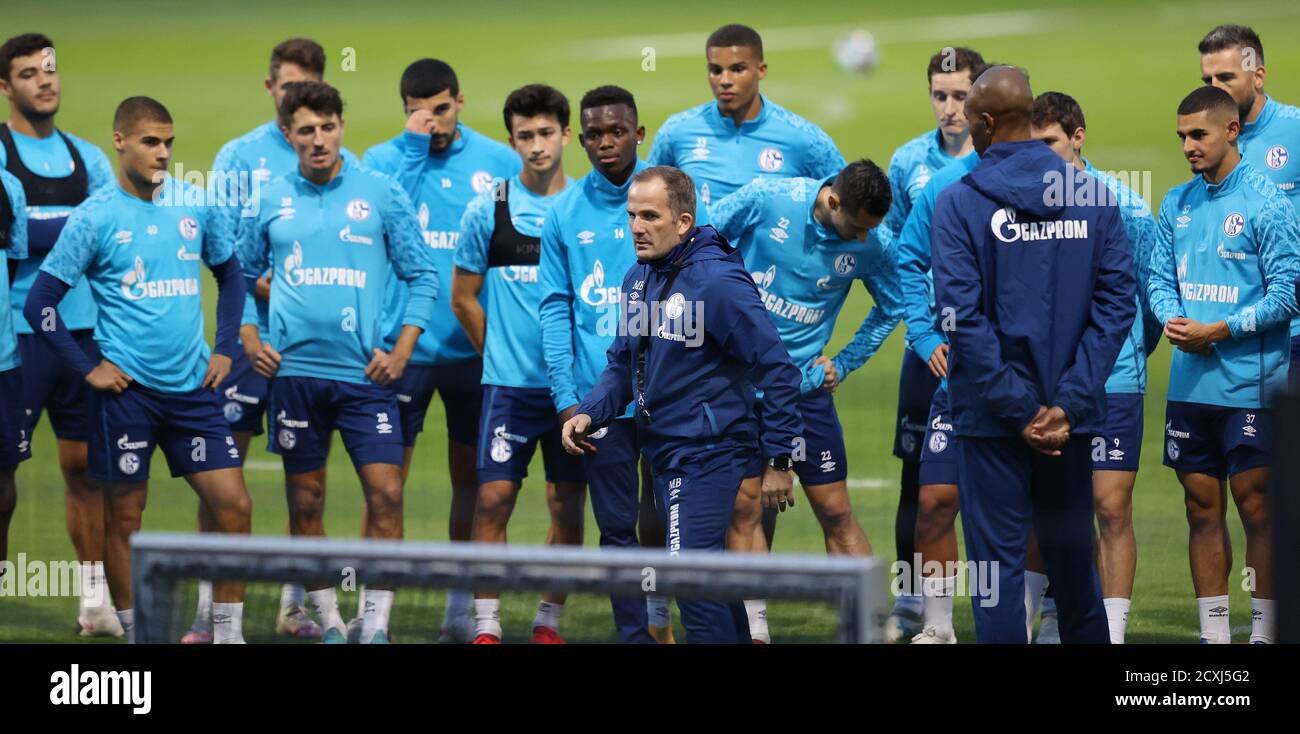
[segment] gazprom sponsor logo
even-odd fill
[[[991,228],[995,237],[1004,243],[1027,242],[1043,240],[1076,239],[1086,239],[1088,235],[1088,222],[1084,220],[1067,220],[1016,222],[1016,212],[1009,206],[995,211],[991,219]]]
[[[309,427],[309,422],[304,420],[294,420],[287,417],[286,411],[282,410],[277,415],[276,420],[278,424],[287,428],[305,428]]]
[[[259,398],[238,392],[238,384],[229,387],[223,392],[226,399],[253,405],[257,405],[261,402]]]
[[[1179,284],[1181,297],[1185,301],[1190,301],[1237,304],[1239,298],[1239,286],[1233,286],[1210,283],[1202,283],[1184,282]]]
[[[455,250],[459,236],[459,231],[440,231],[423,231],[422,235],[427,245],[434,249],[451,250]]]
[[[140,450],[148,447],[148,441],[131,441],[128,434],[123,434],[117,441],[117,447],[121,450]]]
[[[350,243],[368,245],[373,245],[373,238],[363,235],[353,234],[349,225],[341,229],[339,233],[339,237],[341,241]]]
[[[335,267],[303,267],[303,251],[299,242],[295,241],[292,246],[291,254],[284,259],[283,268],[285,279],[291,287],[306,286],[338,286],[362,289],[366,287],[367,273],[363,270]]]
[[[825,310],[807,306],[786,300],[774,294],[764,292],[763,297],[763,302],[768,311],[777,316],[802,324],[817,324],[825,317]]]
[[[604,287],[605,274],[602,262],[598,258],[594,263],[592,272],[582,282],[579,291],[579,295],[583,302],[595,307],[617,303],[619,299],[620,286]]]
[[[518,265],[498,267],[500,274],[503,279],[509,282],[530,283],[538,283],[538,266],[534,265],[522,266]]]
[[[507,424],[503,424],[493,428],[493,437],[498,438],[522,444],[528,443],[528,437],[518,434],[509,433]]]
[[[1216,252],[1221,259],[1242,261],[1246,259],[1248,253],[1228,250],[1220,242]]]
[[[123,276],[121,283],[121,291],[128,300],[136,301],[148,298],[163,298],[197,296],[201,293],[198,280],[194,278],[173,278],[149,281],[147,277],[143,261],[140,257],[136,257],[134,267]]]

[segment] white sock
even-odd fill
[[[538,610],[533,623],[534,628],[541,626],[548,627],[558,633],[560,621],[564,608],[563,604],[542,601],[539,603]]]
[[[287,609],[298,606],[303,606],[304,596],[304,587],[292,584],[283,584],[281,592],[281,598],[280,605],[281,609]]]
[[[362,627],[361,640],[368,643],[378,631],[382,630],[387,636],[389,619],[393,601],[394,594],[392,590],[368,589],[364,596],[364,603],[362,617]]]
[[[346,626],[341,618],[338,607],[336,591],[333,587],[319,590],[307,592],[307,596],[315,609],[323,629],[327,630],[332,628],[337,629],[346,636]]]
[[[444,615],[444,622],[460,617],[468,616],[470,612],[470,603],[473,596],[469,590],[453,589],[448,591]]]
[[[1125,640],[1126,627],[1132,600],[1121,597],[1103,598],[1103,604],[1105,608],[1109,630],[1111,644],[1124,644]]]
[[[1201,631],[1200,636],[1210,644],[1231,644],[1231,632],[1228,613],[1229,599],[1227,595],[1210,597],[1197,597],[1197,604]]]
[[[1250,643],[1262,642],[1268,644],[1273,644],[1276,636],[1276,601],[1268,599],[1251,598],[1252,615]]]
[[[80,568],[85,572],[80,575],[80,610],[84,613],[87,608],[104,607],[111,607],[110,594],[107,585],[104,569],[102,562],[80,564]]]
[[[901,612],[907,612],[918,616],[922,614],[924,605],[923,596],[921,593],[908,594],[901,593],[896,596],[892,614],[897,614]]]
[[[935,627],[938,632],[947,631],[951,634],[953,621],[953,609],[956,581],[956,576],[942,577],[935,576],[922,578],[924,627]]]
[[[770,637],[767,620],[767,612],[765,600],[758,599],[756,600],[745,600],[744,604],[748,619],[751,638],[766,643],[770,643]]]
[[[125,638],[128,643],[134,643],[134,609],[117,609],[116,614],[125,634]]]
[[[355,618],[363,618],[366,605],[367,593],[365,584],[358,587],[358,594],[357,609]]]
[[[1030,571],[1025,571],[1024,578],[1027,637],[1028,642],[1033,640],[1033,629],[1039,615],[1039,611],[1044,599],[1043,595],[1048,585],[1048,578],[1046,574]]]
[[[198,581],[198,597],[194,619],[191,626],[193,630],[212,632],[213,598],[213,587],[211,581]]]
[[[243,602],[223,603],[213,602],[212,607],[213,640],[214,644],[245,644],[242,632]]]
[[[500,623],[500,599],[474,599],[475,636],[485,634],[491,635],[502,640],[502,627]]]
[[[648,620],[648,624],[652,626],[661,628],[670,627],[672,623],[671,601],[669,597],[665,597],[652,595],[647,595],[646,600]]]

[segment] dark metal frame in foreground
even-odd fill
[[[788,598],[828,601],[839,605],[841,643],[881,642],[887,583],[885,563],[873,557],[688,552],[669,557],[664,551],[379,540],[237,536],[213,534],[139,533],[131,537],[136,643],[172,643],[171,612],[176,582],[183,579],[340,583],[344,569],[354,569],[356,583],[376,586],[554,591],[638,595],[648,592],[678,598],[740,599],[749,598]]]

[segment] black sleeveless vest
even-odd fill
[[[0,249],[7,249],[11,246],[10,237],[11,230],[15,220],[15,216],[12,210],[13,203],[6,189],[0,185]]]
[[[540,260],[540,238],[526,236],[518,232],[511,220],[508,204],[508,181],[501,181],[501,194],[495,200],[493,234],[489,244],[488,267],[519,266],[538,265]]]
[[[6,152],[6,170],[17,178],[24,190],[28,206],[62,206],[75,207],[87,198],[89,191],[88,173],[83,159],[76,147],[64,133],[56,130],[67,148],[73,163],[71,175],[63,177],[47,177],[39,175],[26,167],[18,153],[12,133],[7,124],[0,124],[0,141]],[[29,250],[33,255],[49,251],[66,221],[66,216],[53,219],[28,219]],[[11,204],[6,193],[0,202],[5,212],[0,214],[0,229],[4,229],[3,246],[8,247],[8,234],[12,225],[13,216]]]
[[[37,174],[26,167],[19,156],[12,133],[7,124],[0,124],[0,142],[4,146],[7,157],[6,169],[19,180],[23,187],[29,206],[76,206],[88,197],[88,174],[83,160],[75,145],[62,131],[56,131],[63,141],[74,164],[74,169],[69,177],[47,177]]]

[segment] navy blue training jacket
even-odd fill
[[[633,399],[644,446],[656,471],[682,464],[694,448],[727,443],[753,446],[764,458],[790,454],[803,428],[797,405],[801,375],[793,365],[738,251],[711,226],[697,227],[661,260],[634,264],[623,281],[618,334],[607,352],[608,362],[593,389],[577,410],[591,416],[593,429],[604,426],[620,416]],[[762,427],[755,415],[755,389],[763,391]],[[642,343],[647,344],[642,368]]]
[[[971,172],[942,192],[937,201],[931,236],[937,312],[950,340],[949,385],[955,432],[958,436],[998,437],[1019,435],[1041,405],[1063,407],[1075,435],[1099,432],[1105,415],[1104,385],[1136,314],[1133,263],[1119,207],[1095,194],[1107,190],[1100,181],[1090,197],[1078,171],[1067,179],[1066,163],[1040,140],[992,144]]]

